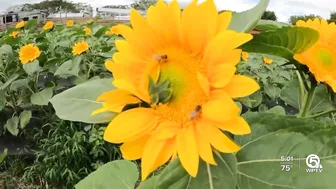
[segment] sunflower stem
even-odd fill
[[[305,95],[305,96],[302,108],[300,111],[299,117],[307,117],[307,115],[311,106],[312,102],[313,99],[315,94],[315,90],[317,86],[317,83],[314,77],[315,76],[310,75],[310,79],[311,83],[310,89],[308,91],[307,95]]]
[[[334,110],[331,110],[323,112],[310,116],[306,117],[309,118],[317,118],[322,116],[325,115],[331,114],[336,112],[336,109],[332,109]]]

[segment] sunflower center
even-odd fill
[[[329,68],[334,65],[333,64],[335,60],[334,59],[333,54],[330,50],[326,49],[319,49],[317,53],[316,54],[316,58],[321,62],[322,66],[327,67],[325,68]]]
[[[170,87],[172,90],[172,96],[168,102],[164,105],[160,105],[156,108],[163,119],[177,122],[183,125],[188,124],[200,114],[201,106],[207,99],[206,93],[202,90],[198,80],[197,73],[199,72],[203,73],[204,71],[200,64],[200,60],[191,56],[189,53],[181,51],[180,49],[168,49],[159,54],[161,58],[156,60],[161,64],[160,73],[160,81],[169,80],[170,82]]]

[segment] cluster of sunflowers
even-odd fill
[[[29,63],[33,61],[39,57],[41,53],[39,48],[34,44],[26,44],[20,48],[19,54],[19,58],[22,64],[26,64]],[[79,55],[85,52],[89,49],[89,44],[84,40],[81,41],[76,43],[73,45],[72,50],[73,55]],[[20,29],[24,28],[25,24],[25,21],[21,21],[16,24],[16,30],[13,31],[10,35],[11,37],[16,38],[20,33]],[[47,21],[43,27],[41,28],[45,31],[48,31],[53,29],[55,27],[55,23],[52,21]],[[85,26],[83,30],[86,36],[92,35],[91,34],[91,28],[86,26]],[[74,26],[74,20],[67,20],[65,26],[66,24],[66,27],[70,28]],[[112,29],[111,27],[106,33],[106,35],[111,35],[113,34]],[[87,22],[88,24],[92,24],[94,21],[90,18]]]

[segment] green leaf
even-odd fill
[[[36,72],[40,69],[39,62],[38,60],[33,60],[35,61],[25,64],[21,65],[23,66],[23,68],[28,75],[31,75]]]
[[[52,97],[53,93],[53,87],[49,87],[51,88],[46,88],[39,92],[35,93],[31,95],[30,100],[32,104],[37,105],[43,106],[44,105],[48,105],[49,101]]]
[[[99,38],[104,35],[107,30],[108,30],[108,26],[105,26],[101,28],[95,32],[94,36],[98,38]]]
[[[63,77],[74,76],[78,76],[78,74],[80,70],[80,64],[82,60],[82,57],[80,56],[76,56],[73,60],[69,60],[65,62],[61,65],[59,66],[54,75],[56,76],[58,75]]]
[[[156,185],[144,188],[142,185],[150,186],[145,182],[140,185],[140,189],[205,189],[236,189],[236,157],[232,154],[224,154],[214,153],[215,161],[216,161],[218,165],[214,166],[209,165],[202,161],[201,161],[197,176],[196,178],[192,178],[185,170],[180,163],[179,159],[177,159],[172,162],[165,167],[161,174],[158,175],[156,181]],[[148,182],[154,182],[152,180]]]
[[[27,87],[29,83],[29,79],[18,79],[20,80],[16,80],[11,83],[10,90],[15,91],[16,91],[21,88],[27,88]]]
[[[6,157],[8,152],[7,148],[5,149],[4,149],[3,153],[0,154],[0,163],[2,163],[5,158]]]
[[[110,162],[98,168],[98,169],[82,180],[74,187],[77,189],[94,189],[92,188],[101,189],[134,189],[139,176],[139,173],[136,165],[130,161],[120,160]]]
[[[0,91],[0,111],[5,107],[6,103],[6,96],[4,91]]]
[[[13,50],[11,46],[6,44],[5,44],[1,46],[0,49],[0,54],[6,54],[11,57],[13,56]]]
[[[12,75],[11,76],[4,84],[0,84],[0,90],[3,90],[7,88],[13,81],[19,77],[19,74],[16,74],[16,73]]]
[[[262,101],[263,96],[262,95],[260,91],[256,92],[249,96],[242,98],[239,99],[240,102],[244,105],[250,108],[254,108],[260,105]]]
[[[335,109],[335,108],[332,104],[332,103],[329,99],[328,90],[326,86],[322,84],[319,84],[315,90],[312,102],[308,112],[308,114],[311,114],[318,113]]]
[[[28,30],[35,27],[37,25],[38,21],[37,19],[33,19],[28,21],[25,23],[25,29]]]
[[[18,126],[19,122],[19,118],[16,116],[13,117],[7,120],[6,124],[4,126],[12,135],[17,136],[19,132]]]
[[[249,32],[257,25],[259,20],[265,11],[269,3],[269,0],[260,0],[258,4],[256,6],[249,10],[243,12],[237,13],[233,12],[232,15],[232,19],[228,29],[237,31],[238,32]]]
[[[240,47],[244,50],[242,51],[251,52],[262,53],[282,57],[290,61],[293,58],[294,54],[299,53],[304,51],[313,45],[317,41],[319,37],[319,33],[315,30],[310,28],[304,27],[284,27],[279,29],[271,31],[261,33],[261,34],[254,35],[253,39]]]
[[[275,114],[280,115],[286,115],[286,113],[285,109],[281,106],[276,106],[272,108],[266,111],[266,112]]]
[[[26,126],[29,122],[32,116],[32,112],[30,110],[28,111],[29,110],[24,110],[20,115],[20,126],[22,129],[26,127]]]
[[[274,99],[278,97],[281,91],[281,89],[279,87],[269,84],[270,85],[266,85],[265,84],[264,89],[267,95],[273,99]]]
[[[266,31],[278,29],[282,27],[287,27],[291,25],[285,23],[269,20],[261,20],[263,19],[259,20],[258,24],[257,25],[254,29],[262,31]]]
[[[237,161],[238,184],[239,188],[261,189],[315,189],[319,188],[328,189],[334,189],[336,181],[332,175],[336,174],[335,160],[336,154],[336,127],[327,125],[324,123],[308,119],[302,119],[291,116],[287,116],[264,113],[248,113],[243,116],[250,125],[252,130],[252,134],[241,136],[235,136],[235,141],[242,146],[241,150],[236,153]],[[324,171],[316,173],[307,172],[306,157],[311,154],[315,154],[319,156]],[[286,157],[293,157],[293,161],[285,162],[280,159],[286,159]],[[280,165],[289,165],[290,170],[286,171],[286,168]]]
[[[297,109],[298,110],[300,110],[303,98],[302,100],[300,97],[300,86],[297,77],[295,77],[285,85],[282,89],[281,94],[280,92],[280,97],[284,102]]]
[[[112,79],[95,79],[97,80],[88,81],[84,83],[80,84],[61,93],[56,95],[50,100],[55,110],[58,117],[65,120],[76,121],[88,123],[105,123],[111,121],[115,114],[113,113],[104,113],[93,116],[90,116],[94,110],[102,108],[102,102],[96,102],[97,97],[103,93],[114,89],[112,83]]]

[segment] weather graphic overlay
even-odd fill
[[[311,173],[316,172],[316,173],[318,172],[322,172],[323,170],[323,166],[321,164],[320,159],[317,155],[313,154],[310,154],[306,159],[306,164],[308,168],[306,168],[306,172],[313,172]]]
[[[284,172],[289,172],[291,169],[292,171],[292,169],[294,165],[294,157],[292,156],[281,156],[280,161],[281,171]]]

